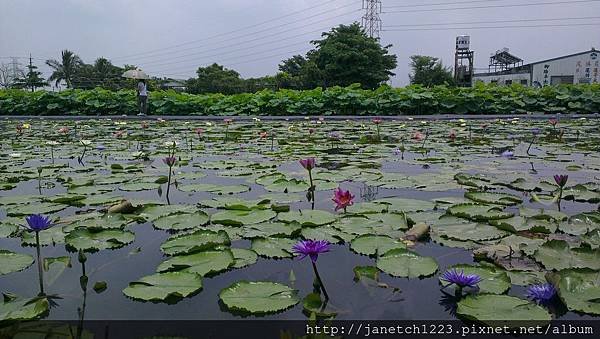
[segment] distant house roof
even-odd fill
[[[493,60],[500,64],[502,64],[507,65],[514,64],[524,61],[511,53],[509,53],[508,49],[504,49],[506,50],[499,51],[491,57]]]
[[[594,48],[591,49],[583,52],[581,52],[572,54],[553,58],[535,62],[527,64],[530,65],[532,65],[549,62],[565,58],[581,55],[586,54],[593,52],[600,52]]]

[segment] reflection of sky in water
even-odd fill
[[[89,253],[86,265],[89,278],[85,319],[232,319],[237,317],[221,309],[217,299],[220,290],[239,280],[267,280],[289,284],[290,270],[294,271],[297,280],[291,286],[299,290],[301,298],[312,290],[313,274],[308,261],[259,259],[256,264],[203,279],[203,291],[191,298],[184,299],[174,305],[137,302],[125,297],[121,292],[130,282],[153,273],[164,258],[158,247],[168,236],[167,232],[154,230],[150,222],[127,227],[136,233],[135,242],[121,249]],[[347,245],[334,245],[331,252],[320,256],[318,264],[321,275],[331,297],[330,306],[339,312],[338,319],[452,319],[453,300],[441,291],[437,276],[421,279],[393,278],[381,272],[381,282],[401,289],[401,293],[393,294],[391,288],[383,288],[354,281],[353,267],[361,265],[374,265],[376,260],[350,252]],[[368,146],[358,155],[331,154],[329,161],[334,167],[336,162],[343,163],[355,157],[381,164],[381,171],[388,173],[402,173],[409,176],[432,174],[431,180],[458,172],[481,173],[514,178],[551,179],[552,175],[564,172],[565,163],[538,158],[534,160],[537,173],[529,174],[531,166],[527,158],[506,159],[493,152],[490,146],[466,147],[441,146],[441,135],[445,135],[446,130],[432,133],[425,146],[433,149],[427,155],[411,152],[417,144],[407,140],[404,162],[394,152],[398,145],[392,147]],[[71,256],[73,265],[57,277],[56,266],[45,274],[47,292],[64,297],[51,311],[49,319],[76,319],[82,296],[79,281],[81,270],[76,253],[67,253],[62,245],[43,247],[43,257]],[[455,189],[437,192],[409,189],[380,189],[360,195],[361,190],[368,191],[361,182],[345,182],[340,185],[356,194],[355,203],[371,198],[396,197],[427,200],[442,197],[463,197],[463,190]],[[440,246],[431,242],[418,245],[415,249],[419,254],[436,257],[442,271],[452,264],[473,262],[469,251]],[[34,265],[23,272],[13,273],[0,277],[0,290],[26,296],[37,290],[37,272]],[[190,165],[182,168],[176,168],[176,172],[201,171],[208,175],[199,179],[178,179],[178,173],[174,177],[180,185],[192,183],[209,183],[221,185],[250,184],[243,178],[216,176],[222,171],[201,169]],[[99,162],[104,169],[104,154],[108,154],[108,164],[113,162],[111,148],[109,140],[103,140],[101,149],[88,149],[84,161],[89,168]],[[305,178],[307,173],[294,161],[303,155],[287,154],[278,160],[279,170],[297,178]],[[197,152],[191,164],[216,159],[237,159],[261,161],[260,157],[250,155],[257,148],[255,143],[245,143],[243,151],[236,156],[222,156],[199,158]],[[200,200],[213,197],[208,193],[186,193],[172,188],[170,198],[173,204],[193,204]],[[0,196],[37,194],[37,179],[20,183],[13,191],[0,191]],[[332,191],[317,191],[315,208],[333,212]],[[0,248],[35,255],[34,247],[20,247],[20,239],[0,239]],[[556,156],[560,159],[572,159],[574,164],[598,163],[597,156],[565,153]],[[164,200],[155,190],[138,192],[114,192],[129,198]],[[305,319],[300,304],[289,311],[264,317],[276,319]],[[570,214],[593,209],[593,204],[563,202],[563,210]],[[593,181],[593,171],[584,170],[570,173],[569,183]],[[268,192],[261,186],[251,183],[251,191],[239,194],[239,198],[254,199]],[[96,281],[107,281],[108,289],[99,295],[90,288]],[[57,163],[65,163],[65,146],[57,146],[54,150]],[[65,186],[58,184],[53,188],[43,189],[44,196],[66,192]],[[74,169],[81,168],[76,159],[81,148],[77,146],[69,162]],[[292,210],[309,209],[311,205],[304,200],[292,204]],[[167,172],[158,161],[154,161],[153,175],[163,175]],[[517,156],[525,153],[528,143],[515,144],[514,151]],[[580,319],[581,317],[563,310],[556,310],[565,319]],[[73,215],[78,209],[70,207],[56,214],[62,216]],[[508,294],[522,296],[524,289],[515,285]],[[542,155],[546,148],[533,144],[532,154]],[[231,246],[249,248],[250,241],[234,241]],[[380,132],[400,135],[401,131],[390,131],[384,123]],[[270,139],[261,143],[263,152],[270,152]],[[25,165],[34,171],[40,163],[28,160]],[[448,162],[419,161],[424,158],[444,158]],[[96,174],[101,177],[111,172],[99,169]],[[6,217],[6,210],[0,207],[0,218]],[[217,143],[212,143],[211,152],[221,146]],[[140,253],[130,254],[135,248],[142,248]],[[513,142],[501,141],[503,145],[512,146]],[[183,137],[179,148],[186,149]],[[464,138],[468,133],[464,131],[457,136]],[[538,206],[525,201],[524,206]],[[46,158],[44,164],[50,163],[49,153]],[[285,150],[287,146],[279,146],[275,149]],[[422,168],[425,163],[430,165],[429,169]],[[137,142],[130,142],[133,150]],[[415,130],[422,127],[415,123]],[[460,169],[452,167],[460,163]]]

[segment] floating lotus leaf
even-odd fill
[[[5,294],[4,300],[0,305],[0,321],[19,321],[36,319],[41,317],[49,311],[49,303],[47,299],[43,297],[30,298],[25,298],[13,295]]]
[[[252,210],[248,211],[244,210],[224,210],[226,211],[217,212],[211,216],[211,222],[215,224],[219,224],[231,226],[239,226],[255,224],[262,223],[274,218],[276,215],[276,213],[270,210]]]
[[[300,231],[301,227],[299,223],[268,222],[266,223],[254,224],[246,226],[244,229],[244,237],[247,238],[276,237],[290,237],[296,232]]]
[[[582,185],[576,185],[563,190],[563,198],[567,200],[574,200],[579,202],[598,203],[600,202],[600,192],[590,191],[586,186]]]
[[[329,226],[315,227],[309,227],[301,229],[301,235],[304,239],[319,240],[325,240],[333,244],[351,240],[355,237],[354,236],[350,236],[328,225]]]
[[[460,204],[451,206],[447,209],[447,213],[455,216],[472,220],[479,221],[485,221],[509,218],[513,216],[513,213],[504,211],[502,208],[487,205],[475,204]]]
[[[94,251],[108,249],[114,249],[122,247],[134,241],[135,236],[132,232],[119,230],[112,230],[94,231],[86,229],[76,229],[68,234],[65,238],[66,246],[76,250],[90,251]]]
[[[380,256],[392,249],[405,249],[406,245],[402,241],[394,239],[390,237],[386,236],[363,235],[358,237],[351,241],[350,247],[352,250],[360,254],[371,256]]]
[[[211,249],[221,245],[230,246],[230,240],[228,234],[224,231],[220,231],[216,232],[211,230],[206,230],[202,229],[189,234],[171,237],[160,246],[161,251],[167,255],[174,255],[189,254],[195,252]]]
[[[479,241],[499,239],[508,235],[508,233],[497,228],[486,224],[470,222],[466,221],[466,220],[453,217],[446,217],[441,218],[432,225],[432,232],[442,237],[465,241],[471,240],[472,241]]]
[[[146,301],[166,301],[172,299],[179,299],[184,298],[196,293],[202,289],[202,280],[200,275],[194,273],[178,272],[166,272],[164,273],[159,273],[143,277],[136,281],[130,283],[122,292],[127,296],[134,299]]]
[[[388,251],[377,259],[377,267],[384,272],[396,277],[400,277],[413,278],[429,276],[433,274],[438,270],[438,266],[434,258],[421,256],[418,254],[405,249],[396,248]]]
[[[387,205],[387,212],[416,212],[432,210],[435,208],[435,203],[428,201],[411,199],[399,198],[386,198],[384,199],[379,199],[374,201],[375,203],[379,203]]]
[[[256,263],[258,256],[254,251],[246,249],[236,248],[232,248],[231,250],[234,257],[234,264],[231,268],[242,268]]]
[[[270,201],[269,199],[247,200],[242,199],[233,197],[217,197],[210,200],[204,200],[199,202],[199,204],[206,207],[215,208],[221,208],[235,210],[245,210],[247,211],[255,209],[263,209],[268,208]]]
[[[282,284],[271,282],[258,282],[240,281],[222,290],[219,295],[222,302],[231,310],[251,313],[252,314],[262,314],[275,313],[289,308],[295,305],[300,301],[296,291]]]
[[[479,293],[502,294],[509,290],[511,286],[510,279],[506,272],[489,267],[465,265],[460,264],[447,268],[447,270],[456,269],[459,271],[464,271],[465,274],[475,274],[482,278],[482,280],[478,285],[479,289]],[[440,275],[439,281],[442,285],[446,285],[449,283],[442,280]]]
[[[494,220],[490,220],[489,223],[499,228],[513,233],[527,231],[535,233],[544,233],[548,234],[553,233],[557,230],[558,224],[553,220],[546,220],[542,219],[528,218],[520,216],[515,216],[510,218],[504,219]]]
[[[166,230],[185,230],[190,229],[197,228],[208,223],[209,217],[204,211],[198,211],[190,214],[186,213],[174,214],[156,219],[153,224],[157,229]]]
[[[127,191],[130,192],[135,191],[156,190],[160,187],[160,184],[159,184],[152,182],[136,182],[134,183],[127,183],[120,186],[119,189],[123,191]]]
[[[180,213],[193,213],[198,209],[194,206],[188,205],[150,205],[145,207],[139,212],[139,216],[149,221],[154,221],[158,218]]]
[[[0,250],[0,275],[3,275],[24,270],[33,264],[34,258],[27,254],[21,254],[8,251],[4,250]]]
[[[65,241],[65,233],[62,227],[58,226],[56,226],[43,230],[39,232],[39,241],[41,246],[46,246],[59,244],[63,244]],[[23,232],[21,237],[23,245],[32,246],[36,246],[35,232]]]
[[[534,258],[539,262],[547,269],[551,269],[560,270],[570,268],[588,268],[596,270],[600,270],[600,249],[593,250],[587,247],[571,248],[567,242],[562,240],[550,240],[542,245],[534,254]]]
[[[511,296],[491,294],[481,294],[479,295],[470,295],[459,301],[456,313],[459,317],[463,317],[470,320],[494,326],[498,326],[503,322],[509,322],[505,325],[511,326],[511,321],[515,321],[512,326],[523,326],[527,321],[546,322],[551,320],[551,316],[544,308],[529,301]]]
[[[480,192],[465,192],[465,197],[471,200],[479,203],[488,204],[493,204],[507,206],[511,206],[516,205],[522,203],[522,199],[516,196],[504,193]]]
[[[161,263],[157,268],[157,272],[180,271],[199,274],[200,276],[211,275],[227,270],[234,265],[234,257],[231,251],[228,248],[227,250],[198,252],[193,254],[177,256],[171,258]]]
[[[13,206],[9,206],[6,211],[8,216],[22,216],[36,214],[49,214],[60,211],[64,209],[69,206],[64,204],[60,204],[41,202],[43,203],[35,203],[23,205]]]
[[[560,299],[565,303],[569,310],[574,311],[582,312],[590,314],[600,315],[600,272],[584,269],[567,269],[557,272],[549,273],[548,278],[557,289]]]
[[[252,250],[261,256],[272,258],[293,258],[292,248],[296,242],[292,240],[284,238],[257,238],[252,240]]]
[[[521,216],[533,218],[538,219],[543,219],[548,220],[552,219],[558,221],[566,220],[569,217],[565,213],[551,209],[536,209],[521,207],[519,210]]]
[[[289,223],[293,222],[297,222],[304,226],[312,227],[324,225],[333,223],[336,219],[336,216],[329,212],[320,210],[303,210],[299,211],[295,211],[278,214],[278,220]]]

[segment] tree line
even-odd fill
[[[181,82],[182,87],[187,92],[195,94],[208,93],[234,94],[259,91],[265,89],[295,89],[300,90],[357,84],[364,89],[374,89],[387,82],[394,75],[393,71],[397,66],[397,56],[388,52],[392,45],[382,46],[378,39],[368,36],[358,23],[348,25],[341,25],[323,33],[320,40],[311,41],[313,48],[304,55],[295,55],[281,62],[275,75],[245,79],[236,71],[215,63],[211,65],[197,68],[196,76]],[[31,63],[19,76],[9,79],[6,65],[0,65],[0,86],[7,88],[26,88],[31,90],[53,84],[57,87],[64,83],[67,88],[80,89],[103,88],[113,90],[134,87],[133,81],[121,77],[122,73],[130,69],[135,69],[136,65],[115,66],[107,59],[102,57],[97,59],[91,64],[85,64],[78,55],[68,50],[63,50],[59,60],[50,59],[45,62],[53,71],[47,80],[42,77],[36,66]],[[410,61],[412,72],[409,76],[411,84],[419,84],[429,87],[442,84],[454,85],[451,69],[443,66],[437,57],[414,55]],[[161,87],[174,79],[153,77],[149,83],[151,90]]]

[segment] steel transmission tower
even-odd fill
[[[381,14],[382,10],[382,0],[362,0],[362,8],[365,10],[365,14],[361,17],[361,24],[362,26],[370,37],[379,38],[380,36],[380,32],[382,29],[382,21],[379,15]]]

